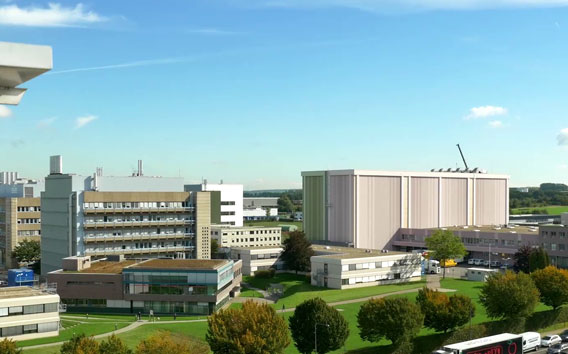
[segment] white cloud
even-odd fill
[[[568,146],[568,128],[565,128],[561,130],[557,137],[558,145],[564,146]]]
[[[545,8],[564,7],[568,6],[568,0],[312,0],[308,1],[304,0],[247,0],[247,5],[254,4],[258,6],[269,7],[306,8],[315,8],[338,7],[358,9],[363,11],[378,12],[404,12],[442,10],[477,10],[511,8]]]
[[[0,119],[4,118],[8,118],[9,117],[12,115],[12,111],[7,107],[3,105],[0,105]]]
[[[75,129],[79,129],[83,127],[97,119],[98,119],[98,117],[93,115],[89,115],[85,116],[76,118],[76,124]]]
[[[503,127],[503,122],[499,120],[489,121],[489,126],[493,128],[499,128]]]
[[[503,107],[487,105],[488,106],[484,106],[474,107],[470,109],[470,113],[465,117],[466,120],[473,119],[485,118],[495,116],[505,115],[508,113],[507,109]]]
[[[39,121],[37,124],[37,128],[43,129],[41,128],[46,128],[52,125],[57,119],[56,117],[50,117],[52,118],[47,118]]]
[[[96,23],[108,20],[92,11],[87,11],[81,2],[73,7],[65,7],[57,3],[50,3],[45,7],[39,7],[35,6],[27,7],[20,7],[14,4],[10,5],[0,6],[0,25],[15,26],[44,27],[70,27]]]

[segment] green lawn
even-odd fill
[[[87,335],[96,335],[109,332],[114,331],[116,323],[118,329],[125,327],[130,324],[127,322],[107,322],[100,321],[96,322],[83,323],[64,329],[60,330],[60,334],[58,336],[21,341],[17,342],[19,347],[30,346],[49,343],[52,343],[69,340],[74,334],[79,334],[84,333]]]
[[[260,292],[247,288],[249,287],[243,286],[242,285],[240,296],[243,297],[249,297],[264,298],[264,297]]]
[[[520,208],[516,208],[511,210],[511,214],[514,215],[525,214],[529,214],[534,213],[535,209],[541,212],[541,214],[556,215],[558,215],[562,213],[568,212],[568,206],[546,206],[544,207],[538,207]]]
[[[277,309],[281,309],[283,305],[287,308],[295,307],[305,300],[315,297],[320,297],[327,302],[335,302],[355,299],[378,295],[386,293],[410,289],[420,288],[426,285],[424,281],[401,284],[385,285],[343,290],[331,289],[314,286],[308,283],[308,278],[306,276],[287,273],[280,273],[269,279],[251,277],[244,277],[243,281],[248,283],[254,287],[266,290],[270,283],[278,283],[284,285],[284,293],[274,306]]]

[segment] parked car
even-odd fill
[[[498,261],[492,261],[491,263],[491,267],[494,268],[499,268],[501,265],[502,264]]]
[[[472,258],[468,259],[468,265],[474,265],[476,259]]]
[[[490,261],[488,260],[483,260],[483,266],[489,266],[490,265]]]
[[[559,335],[553,335],[549,336],[546,336],[542,337],[541,344],[541,346],[545,347],[549,347],[555,344],[561,343],[563,341],[562,340]]]
[[[568,343],[557,343],[559,344],[555,344],[549,347],[547,351],[547,354],[557,354],[562,353],[560,352],[568,348]]]
[[[558,335],[561,337],[561,338],[563,342],[568,342],[568,330],[564,330],[563,332]]]
[[[508,264],[504,264],[502,265],[501,265],[500,269],[506,270],[511,268],[512,267]]]
[[[474,265],[482,265],[483,261],[484,260],[479,259],[475,259],[474,261]]]

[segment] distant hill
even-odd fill
[[[530,208],[552,206],[568,206],[568,186],[564,184],[550,183],[542,183],[539,188],[529,188],[528,192],[522,192],[514,188],[510,188],[509,199],[509,204],[511,209],[522,208]]]
[[[303,196],[302,189],[272,189],[270,190],[258,190],[244,191],[244,197],[279,197],[284,194],[288,194],[291,200],[302,200]]]

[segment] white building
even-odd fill
[[[243,211],[243,216],[244,220],[262,220],[274,218],[278,217],[278,208],[264,208],[258,207],[256,208],[245,208]]]
[[[315,256],[311,257],[311,285],[338,289],[346,289],[421,280],[421,254],[391,252],[385,253],[381,251],[349,248],[345,247],[314,246]]]
[[[219,191],[221,195],[221,223],[226,225],[237,226],[243,226],[243,185],[237,184],[225,184],[223,183],[217,184],[206,183],[195,185],[185,185],[186,191]]]
[[[48,46],[33,45],[14,43],[0,42],[0,104],[13,105],[18,105],[27,89],[17,87],[17,86],[52,69],[52,48]]]
[[[281,246],[281,227],[260,227],[256,226],[252,227],[231,227],[224,225],[211,225],[211,238],[217,240],[220,248],[246,247]]]
[[[24,340],[55,336],[59,335],[59,305],[60,299],[58,294],[50,294],[27,287],[8,287],[6,288],[0,288],[0,337],[16,340]]]
[[[489,276],[494,273],[498,272],[498,270],[497,269],[475,268],[468,268],[467,271],[467,279],[471,281],[479,281],[483,282],[486,281]]]
[[[266,270],[273,268],[278,270],[283,269],[283,262],[279,260],[280,255],[283,251],[282,247],[267,246],[263,247],[231,247],[231,259],[236,260],[242,260],[242,271],[244,275],[254,275],[255,272],[261,270]]]

